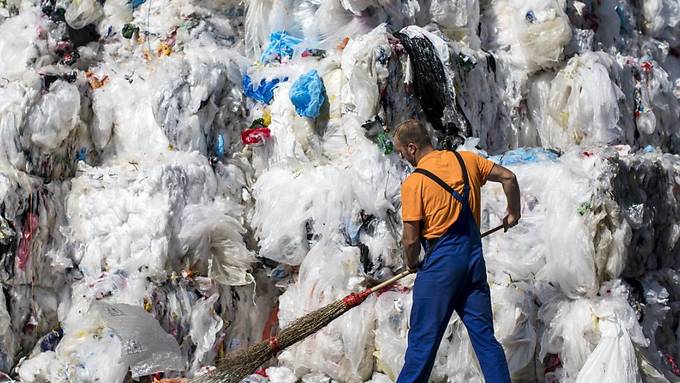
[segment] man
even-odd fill
[[[431,372],[439,345],[452,313],[456,311],[466,327],[485,379],[487,383],[510,383],[510,378],[504,351],[494,335],[490,295],[479,229],[480,213],[480,188],[488,180],[502,183],[508,204],[507,215],[503,221],[506,230],[516,225],[520,217],[520,191],[515,175],[507,169],[470,152],[435,151],[425,125],[412,119],[400,124],[395,133],[395,147],[402,157],[418,169],[402,183],[403,241],[407,268],[418,273],[413,288],[413,301],[405,362],[397,383],[427,383]],[[419,264],[421,241],[426,251],[425,259]]]

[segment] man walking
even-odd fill
[[[403,241],[406,266],[417,274],[413,290],[413,301],[405,362],[397,383],[427,383],[432,370],[437,350],[454,309],[466,327],[485,379],[487,383],[510,383],[510,378],[504,351],[494,335],[490,295],[479,229],[481,188],[487,180],[502,183],[508,204],[507,214],[503,222],[506,230],[516,225],[520,217],[520,193],[515,175],[509,170],[470,152],[456,152],[433,150],[430,137],[424,125],[412,119],[401,124],[395,133],[395,147],[402,157],[417,168],[402,184]],[[419,266],[419,257],[421,243],[427,255]]]

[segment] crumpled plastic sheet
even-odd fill
[[[180,352],[179,346],[174,338],[163,330],[155,319],[141,307],[122,304],[113,305],[105,304],[98,304],[93,306],[101,317],[105,325],[113,330],[120,339],[122,348],[120,355],[122,363],[129,366],[133,378],[149,375],[158,372],[181,370],[185,362]]]

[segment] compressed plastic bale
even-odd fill
[[[50,91],[39,100],[37,104],[33,107],[28,117],[28,126],[31,132],[31,141],[37,145],[47,150],[52,150],[57,148],[79,124],[80,120],[80,110],[81,104],[80,93],[77,87],[64,81],[57,81],[50,87]]]
[[[672,0],[653,0],[642,3],[642,12],[645,22],[643,29],[645,33],[656,38],[666,40],[673,44],[677,43],[677,33],[680,26],[680,8],[676,2]]]
[[[341,223],[342,212],[335,209],[328,209],[328,206],[342,206],[345,199],[349,196],[348,186],[341,183],[331,184],[327,182],[341,176],[337,170],[330,167],[316,168],[306,167],[297,175],[285,170],[276,168],[261,175],[254,187],[254,195],[257,201],[252,223],[261,241],[260,255],[284,263],[296,265],[301,263],[309,248],[307,240],[308,234],[316,233],[324,237],[331,235],[336,229],[332,223]],[[306,187],[311,184],[321,185],[325,184],[329,186],[312,190]],[[286,188],[289,192],[281,193],[282,188]],[[287,206],[283,210],[280,206]]]
[[[490,153],[501,153],[511,148],[526,146],[540,146],[537,129],[527,123],[527,114],[525,88],[530,80],[524,71],[518,71],[508,58],[501,54],[472,50],[461,44],[452,41],[450,50],[454,84],[462,112],[469,121],[471,133],[466,133],[466,138],[479,137],[480,146]]]
[[[3,20],[0,26],[0,54],[5,57],[13,59],[5,59],[0,61],[0,74],[4,77],[10,79],[20,79],[24,74],[27,69],[32,67],[34,62],[40,57],[41,49],[39,38],[39,30],[35,27],[41,24],[40,15],[38,9],[34,9],[23,12],[16,16]]]
[[[506,57],[517,66],[530,72],[534,72],[540,69],[555,67],[560,60],[564,48],[571,38],[571,31],[568,17],[564,12],[563,3],[557,0],[545,1],[531,1],[503,0],[494,2],[487,10],[485,16],[491,29],[487,32],[486,41],[488,46],[495,50],[509,50]]]
[[[638,58],[620,55],[616,57],[620,67],[617,80],[625,96],[625,100],[621,109],[621,122],[626,134],[626,142],[642,146],[651,145],[660,147],[664,150],[676,151],[680,140],[676,131],[668,128],[672,126],[671,121],[677,120],[680,115],[680,107],[678,98],[674,96],[670,79],[671,74],[667,72],[658,62],[648,55]]]
[[[103,14],[101,5],[95,0],[72,0],[66,9],[65,15],[65,19],[69,26],[75,29],[80,29],[99,20]]]
[[[610,76],[609,68],[616,63],[604,54],[591,52],[572,58],[566,66],[546,85],[547,75],[540,78],[533,86],[529,99],[529,107],[543,146],[565,149],[575,144],[583,145],[620,143],[624,138],[624,133],[619,125],[620,113],[618,102],[624,95]]]
[[[290,97],[291,101],[295,107],[296,112],[301,116],[311,118],[315,118],[319,116],[321,108],[326,100],[324,84],[315,69],[297,78],[290,90]]]
[[[360,210],[386,221],[395,213],[401,175],[392,162],[381,153],[374,144],[361,135],[361,126],[355,121],[347,119],[342,128],[345,145],[349,145],[344,153],[335,158],[338,163],[314,167],[309,165],[291,171],[276,167],[261,174],[254,186],[256,202],[255,212],[251,222],[261,240],[260,255],[289,264],[299,264],[307,251],[307,241],[316,237],[329,239],[340,234],[336,231],[341,228],[349,217]],[[370,242],[375,259],[381,256],[386,265],[396,265],[396,239],[386,232],[386,228],[381,224],[377,233]],[[359,181],[354,189],[342,179],[355,179]],[[278,134],[276,144],[278,148],[288,136]],[[272,126],[276,124],[277,113],[273,113]],[[374,163],[373,167],[366,167],[365,163]],[[283,187],[288,193],[280,193]],[[316,184],[315,188],[308,187]]]
[[[375,298],[371,297],[359,306],[349,311],[315,335],[288,349],[279,355],[279,360],[295,369],[310,369],[327,374],[335,379],[350,382],[363,382],[371,376],[373,363],[372,356],[373,349],[372,334],[374,327],[373,319]],[[296,284],[289,287],[279,299],[279,320],[282,328],[304,314],[323,306],[343,297],[350,292],[358,290],[358,284],[363,280],[359,275],[360,259],[358,249],[328,244],[320,243],[312,248],[300,267],[300,276]]]
[[[469,46],[474,49],[479,49],[480,44],[480,40],[477,34],[477,28],[480,18],[480,6],[478,0],[435,0],[430,3],[429,12],[433,21],[439,25],[443,31],[453,38],[454,36],[461,40],[466,41]]]
[[[557,285],[569,296],[594,295],[597,291],[597,282],[592,254],[594,246],[587,222],[578,212],[578,207],[590,200],[593,181],[591,176],[601,164],[589,159],[583,163],[581,168],[550,160],[528,161],[522,164],[508,165],[516,174],[523,191],[522,208],[524,223],[502,236],[492,236],[485,243],[485,254],[489,272],[497,283],[521,280],[546,279]],[[489,185],[482,190],[485,201],[485,219],[490,227],[501,221],[505,213],[505,201],[500,187]],[[555,182],[566,182],[564,187],[554,188]],[[546,183],[546,176],[555,177],[553,183]],[[512,247],[514,256],[509,257],[507,253]],[[566,257],[563,249],[569,249]]]
[[[112,60],[102,63],[97,69],[109,76],[105,86],[93,90],[93,106],[94,112],[91,134],[93,142],[104,158],[116,155],[163,152],[173,148],[190,151],[197,150],[207,154],[212,138],[222,133],[236,140],[236,132],[243,128],[235,123],[241,110],[242,90],[238,85],[242,80],[238,68],[244,59],[231,50],[215,47],[214,42],[202,41],[195,46],[189,44],[184,48],[187,54],[167,57],[150,67],[140,66],[135,68],[134,74],[120,67]],[[210,54],[220,48],[220,55]],[[199,44],[208,44],[204,48]]]
[[[362,123],[377,114],[381,97],[380,86],[388,77],[387,62],[390,58],[391,50],[387,36],[386,26],[381,25],[368,34],[355,39],[351,39],[342,53],[342,73],[346,81],[342,88],[342,103],[345,110],[354,112]]]
[[[39,89],[31,89],[22,84],[16,82],[0,89],[0,133],[1,137],[0,142],[0,162],[11,165],[15,168],[22,168],[26,162],[26,158],[24,157],[20,126],[25,123],[26,116],[25,111],[32,101],[37,95]]]

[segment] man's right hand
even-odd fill
[[[517,214],[507,214],[503,220],[504,230],[506,232],[511,228],[517,225],[521,216],[518,212]]]

